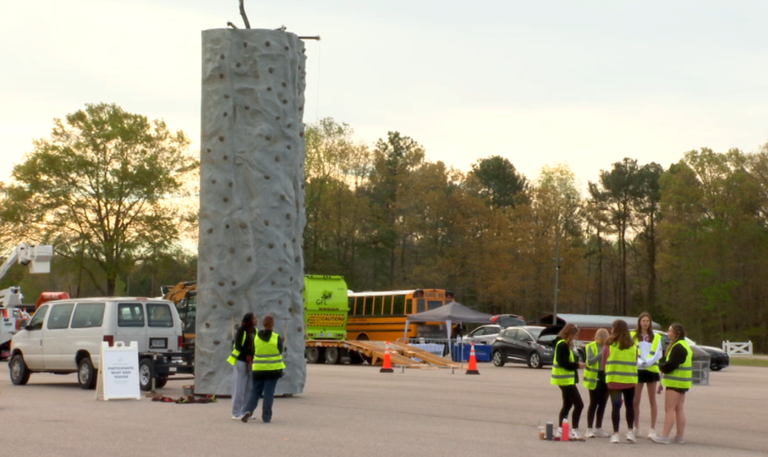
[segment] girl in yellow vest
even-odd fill
[[[285,366],[282,355],[283,351],[283,338],[273,331],[274,323],[274,316],[268,315],[262,320],[264,329],[259,331],[254,341],[255,345],[252,373],[253,379],[253,387],[245,409],[245,413],[241,421],[246,422],[253,415],[260,399],[263,395],[262,418],[264,423],[271,423],[272,409],[275,391],[278,380],[282,377]]]
[[[604,345],[609,335],[608,330],[600,327],[595,334],[595,341],[586,345],[585,352],[586,359],[583,384],[589,391],[590,400],[587,413],[588,425],[585,437],[590,438],[601,437],[603,438],[611,436],[601,429],[605,410],[609,394],[605,379],[605,368],[602,355]],[[593,429],[593,424],[597,427]]]
[[[227,361],[233,366],[232,389],[232,420],[241,420],[245,412],[246,403],[251,390],[252,384],[251,368],[254,351],[254,342],[255,328],[257,324],[257,318],[251,313],[246,313],[243,318],[241,324],[236,333],[232,352]]]
[[[626,435],[626,441],[637,442],[633,429],[634,423],[634,402],[635,386],[637,382],[637,347],[629,331],[627,323],[623,320],[617,318],[612,325],[612,331],[604,351],[604,358],[606,374],[606,380],[612,404],[612,416],[613,434],[610,439],[610,443],[620,443],[619,430],[621,417],[622,397],[626,410],[626,419],[629,430]]]
[[[634,430],[636,434],[640,434],[639,425],[640,407],[644,385],[646,387],[650,404],[651,418],[651,424],[647,437],[652,438],[655,434],[657,415],[656,389],[660,378],[658,363],[663,354],[660,334],[656,334],[653,330],[651,317],[649,313],[645,312],[639,315],[636,330],[632,334],[639,351],[637,364],[638,370],[638,383],[635,389],[634,409],[635,413]]]
[[[684,408],[686,393],[692,386],[693,382],[692,351],[685,338],[685,329],[681,324],[675,323],[670,326],[667,334],[670,340],[664,360],[660,364],[660,369],[664,376],[662,380],[662,386],[666,388],[665,397],[665,419],[662,434],[651,438],[655,442],[661,444],[669,444],[672,427],[676,424],[677,434],[673,440],[677,443],[685,443],[684,435],[686,423],[686,416]]]
[[[585,363],[579,362],[573,348],[574,341],[580,329],[573,324],[566,324],[560,332],[556,341],[554,360],[551,377],[551,384],[559,386],[562,394],[562,407],[560,411],[558,423],[558,434],[562,433],[561,428],[563,420],[567,419],[569,411],[573,406],[572,427],[570,438],[576,440],[583,440],[583,437],[578,429],[580,418],[584,405],[577,387],[578,381],[577,368],[584,368]]]

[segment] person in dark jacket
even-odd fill
[[[579,328],[573,324],[569,323],[564,326],[556,338],[554,361],[551,378],[551,384],[556,385],[560,388],[562,396],[562,406],[558,420],[558,429],[560,434],[563,420],[567,419],[569,411],[573,406],[571,439],[582,440],[583,437],[579,430],[579,423],[584,404],[577,387],[579,381],[577,369],[584,368],[585,364],[579,361],[573,347]]]
[[[282,377],[285,366],[282,356],[283,350],[283,338],[273,331],[274,323],[274,316],[268,315],[262,320],[264,329],[259,331],[254,341],[255,345],[254,358],[252,371],[253,385],[249,399],[245,409],[245,413],[241,420],[245,423],[253,415],[259,400],[263,395],[262,418],[264,423],[271,423],[274,394],[278,380]]]
[[[671,442],[680,443],[685,443],[684,435],[686,424],[686,416],[684,408],[686,394],[693,384],[692,357],[692,351],[685,338],[685,328],[680,323],[674,323],[669,328],[667,334],[670,340],[666,355],[659,365],[660,371],[665,374],[661,385],[666,388],[665,397],[665,417],[663,433],[650,439],[655,442],[661,444],[667,444]],[[677,436],[670,438],[671,430],[676,425]]]
[[[232,394],[232,419],[237,420],[242,419],[245,412],[245,408],[252,385],[252,377],[250,373],[254,354],[254,339],[257,322],[256,316],[252,313],[246,313],[243,317],[241,325],[237,330],[234,341],[232,353],[228,359],[228,362],[233,365]]]

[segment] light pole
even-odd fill
[[[559,291],[559,276],[560,264],[562,260],[560,256],[560,241],[559,216],[556,225],[556,231],[555,262],[555,276],[554,297],[554,301],[553,320],[552,325],[557,325],[557,311]]]

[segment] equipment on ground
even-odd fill
[[[10,342],[14,334],[18,332],[26,323],[30,316],[23,307],[23,297],[20,286],[14,286],[0,291],[0,360],[7,358],[10,348]],[[17,262],[28,267],[31,274],[50,273],[50,262],[53,255],[53,245],[28,245],[23,243],[14,248],[0,268],[0,279],[2,279],[11,267]]]

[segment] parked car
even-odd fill
[[[509,327],[501,331],[492,346],[492,361],[495,366],[500,367],[504,366],[506,362],[519,363],[527,363],[530,368],[541,368],[546,365],[552,365],[554,353],[554,341],[557,335],[540,335],[545,327],[537,326],[522,326],[520,327]]]
[[[729,366],[730,362],[730,358],[728,354],[720,348],[703,345],[699,345],[694,341],[688,338],[685,338],[694,351],[699,350],[705,351],[710,358],[710,371],[719,371]],[[661,331],[655,331],[662,335],[662,346],[665,352],[669,343],[669,339],[666,333]]]
[[[77,373],[77,381],[83,389],[95,389],[99,369],[102,341],[111,344],[120,341],[126,344],[136,340],[140,357],[139,376],[142,390],[150,390],[153,372],[156,376],[156,387],[163,387],[168,380],[169,370],[158,373],[154,355],[176,354],[183,342],[182,325],[176,309],[172,302],[158,299],[117,297],[56,300],[45,303],[37,311],[27,326],[13,336],[11,358],[9,365],[11,380],[14,385],[26,385],[31,373],[48,372],[60,374]]]
[[[476,344],[482,344],[491,345],[495,341],[499,334],[502,327],[499,325],[490,324],[492,325],[483,325],[473,330],[463,337],[461,341],[467,344],[474,342]]]
[[[702,349],[710,355],[710,371],[719,371],[729,366],[730,362],[730,357],[726,352],[719,348],[710,346],[700,345],[696,345],[696,347]]]
[[[501,328],[505,328],[515,326],[525,326],[526,322],[523,316],[512,314],[503,314],[499,315],[496,315],[491,318],[491,323],[499,325]]]

